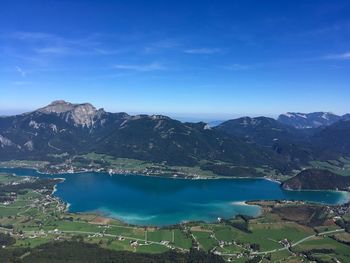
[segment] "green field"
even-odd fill
[[[200,245],[200,249],[201,248],[206,251],[208,251],[219,245],[217,241],[213,238],[212,238],[209,236],[213,233],[209,232],[201,231],[192,231],[192,233],[195,238]]]

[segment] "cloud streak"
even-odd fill
[[[35,49],[36,52],[42,54],[50,54],[63,55],[68,54],[73,52],[72,50],[66,47],[55,47],[51,46],[53,47],[47,47],[39,48]]]
[[[23,41],[56,41],[60,39],[58,37],[51,34],[49,34],[41,32],[24,32],[20,31],[18,32],[14,32],[9,35],[9,37],[15,39]]]
[[[254,68],[250,65],[238,64],[233,64],[231,65],[223,66],[224,69],[235,71],[248,70]]]
[[[92,34],[81,38],[70,38],[62,37],[58,35],[41,32],[14,32],[7,35],[1,35],[0,38],[12,39],[13,41],[22,42],[26,43],[27,50],[33,52],[37,54],[46,55],[109,55],[116,54],[120,52],[120,50],[116,50],[106,49],[101,41],[101,35]]]
[[[224,50],[220,48],[197,48],[195,49],[188,49],[184,50],[184,53],[191,54],[211,54],[220,53]]]
[[[158,63],[152,63],[148,64],[117,64],[113,66],[113,68],[122,70],[126,70],[144,72],[155,71],[164,70],[166,69],[162,64]]]

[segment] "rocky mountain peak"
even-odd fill
[[[44,113],[60,113],[70,111],[73,109],[74,109],[74,104],[67,102],[63,100],[57,100],[44,107],[39,109],[38,111]]]
[[[53,114],[51,113],[57,114],[63,117],[67,121],[71,121],[77,126],[83,126],[90,127],[93,125],[96,118],[100,117],[104,110],[102,109],[97,110],[94,106],[89,103],[75,104],[61,100],[57,100],[44,107],[36,111],[45,114]]]
[[[97,111],[95,107],[89,103],[75,104],[61,100],[57,100],[55,101],[54,101],[45,107],[39,109],[38,111],[44,113],[61,113],[76,110],[89,112],[93,112]]]

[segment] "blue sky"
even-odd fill
[[[177,116],[207,119],[222,119],[244,115],[265,115],[272,116],[289,111],[309,112],[314,111],[330,111],[340,114],[350,111],[350,1],[246,1],[180,1],[106,1],[20,1],[0,1],[0,114],[12,114],[37,108],[57,99],[64,99],[73,102],[88,102],[112,112],[125,111],[131,113],[159,113]]]

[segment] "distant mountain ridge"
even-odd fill
[[[224,122],[226,121],[224,120],[214,120],[216,121],[211,121],[207,123],[210,127],[214,127],[219,125]]]
[[[315,128],[321,127],[328,126],[338,121],[343,120],[350,120],[350,114],[346,114],[342,116],[337,115],[329,112],[319,112],[307,113],[303,113],[287,112],[289,113],[279,115],[278,119],[277,120],[282,123],[288,125],[292,126],[298,129]]]
[[[313,159],[335,159],[342,155],[350,155],[350,119],[348,119],[349,114],[343,116],[331,124],[314,128],[301,128],[301,126],[296,127],[279,121],[272,118],[264,117],[254,117],[256,118],[244,117],[227,121],[213,128],[239,138],[249,143],[254,143],[269,148],[288,159],[301,165],[307,163]],[[318,113],[316,114],[311,114],[311,116],[316,115],[321,115]]]

